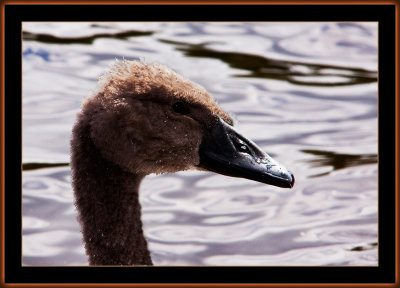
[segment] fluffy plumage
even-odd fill
[[[192,82],[163,65],[131,61],[123,61],[115,64],[110,71],[101,77],[97,91],[84,102],[72,132],[71,153],[72,178],[76,204],[82,229],[83,237],[90,264],[95,265],[152,265],[150,254],[147,248],[147,243],[143,235],[138,191],[141,180],[147,175],[153,173],[173,172],[195,168],[199,163],[199,148],[205,128],[212,126],[217,117],[232,125],[232,120],[216,103],[203,87]],[[178,102],[182,103],[189,112],[179,114],[171,107]]]

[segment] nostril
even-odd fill
[[[248,153],[248,151],[249,151],[247,146],[246,145],[242,145],[238,148],[240,148],[240,151]]]
[[[233,142],[236,148],[239,152],[250,153],[250,150],[248,146],[245,142],[238,138],[234,137],[233,138]]]

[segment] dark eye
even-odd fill
[[[175,112],[180,114],[184,114],[188,113],[188,110],[185,104],[186,103],[180,102],[175,102],[172,106],[172,108]]]

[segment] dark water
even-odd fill
[[[87,265],[74,205],[70,181],[69,144],[71,129],[82,100],[94,91],[98,77],[117,59],[143,59],[147,62],[160,62],[205,87],[225,111],[231,114],[240,130],[295,174],[297,183],[293,189],[282,189],[242,179],[195,171],[148,176],[142,184],[140,194],[143,210],[144,229],[155,265],[378,265],[377,223],[377,23],[256,23],[107,23],[23,23],[23,262],[27,265]]]

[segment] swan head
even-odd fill
[[[293,187],[294,177],[290,172],[260,149],[257,145],[234,129],[231,117],[223,111],[203,87],[183,77],[165,66],[158,64],[148,64],[138,61],[123,61],[115,63],[110,71],[100,78],[98,90],[84,102],[80,116],[90,123],[90,138],[103,157],[126,171],[144,176],[153,173],[174,172],[191,169],[207,170],[230,176],[246,178],[281,187]]]

